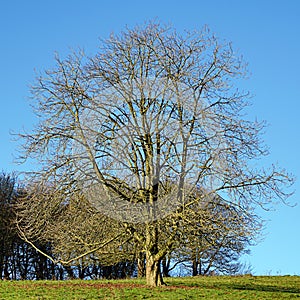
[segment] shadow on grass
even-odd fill
[[[274,282],[274,278],[269,282],[264,281],[264,278],[254,277],[247,277],[243,278],[233,277],[228,281],[226,279],[221,277],[209,278],[199,277],[200,281],[186,282],[178,282],[174,284],[177,285],[188,286],[193,288],[216,289],[221,289],[247,291],[266,292],[273,293],[283,293],[298,294],[300,297],[300,278],[294,281],[285,282],[283,277],[278,277],[278,281]],[[222,281],[225,279],[226,281]]]
[[[270,292],[271,292],[292,293],[300,295],[300,288],[294,287],[283,287],[272,285],[258,285],[252,284],[254,285],[244,284],[233,284],[227,286],[228,288],[238,290],[249,290],[253,291]]]

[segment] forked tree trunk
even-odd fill
[[[146,255],[146,279],[147,285],[154,287],[160,286],[164,284],[160,268],[160,260],[155,259],[155,256],[149,252],[147,252]]]

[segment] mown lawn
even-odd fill
[[[137,279],[110,281],[105,280],[87,281],[73,280],[75,281],[4,281],[0,282],[0,299],[74,299],[156,299],[217,299],[289,299],[300,298],[300,276],[266,276],[258,277],[254,276],[234,277],[220,276],[222,277],[172,278],[166,280],[167,286],[156,288],[150,288],[145,285],[145,281]]]

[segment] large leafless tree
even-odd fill
[[[144,26],[126,30],[119,35],[112,34],[110,38],[101,42],[98,53],[92,57],[88,57],[81,51],[75,51],[64,59],[56,57],[56,67],[40,74],[32,88],[33,106],[39,118],[39,123],[32,133],[21,134],[25,140],[22,159],[37,158],[42,166],[35,174],[41,182],[48,182],[67,195],[80,191],[103,214],[118,221],[122,229],[138,243],[146,258],[146,278],[149,285],[156,286],[163,283],[159,268],[161,260],[174,246],[182,229],[189,224],[189,216],[195,216],[194,206],[205,205],[217,195],[246,214],[255,205],[267,205],[276,198],[285,199],[284,186],[292,182],[285,171],[272,166],[268,168],[261,167],[258,159],[269,154],[260,137],[265,124],[249,120],[243,116],[243,110],[248,104],[248,94],[237,90],[237,82],[247,74],[244,62],[233,50],[230,43],[221,42],[206,28],[199,32],[178,33],[172,28],[150,22]]]

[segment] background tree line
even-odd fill
[[[131,239],[127,240],[122,249],[118,251],[111,245],[106,249],[99,250],[73,261],[71,257],[78,257],[82,252],[83,243],[78,240],[86,235],[93,239],[93,245],[99,232],[107,233],[113,231],[116,225],[113,219],[109,220],[81,198],[70,201],[61,201],[58,206],[58,196],[54,197],[49,186],[47,192],[40,190],[38,194],[30,195],[24,186],[20,186],[15,175],[2,173],[0,177],[0,221],[0,250],[0,279],[22,280],[29,279],[55,279],[59,280],[80,278],[84,279],[141,277],[145,276],[145,257],[138,245]],[[245,272],[244,265],[239,262],[240,255],[248,252],[248,247],[254,240],[257,227],[253,227],[254,223],[250,224],[245,224],[234,211],[232,214],[226,206],[226,219],[216,221],[218,212],[211,208],[207,213],[205,225],[197,223],[189,225],[189,229],[184,229],[185,236],[178,244],[178,248],[167,254],[161,262],[161,268],[163,276],[179,275],[184,268],[184,274],[195,275],[226,274],[236,274],[240,272]],[[22,222],[22,218],[26,218],[27,225],[32,232],[30,243],[23,239],[19,230]],[[40,215],[38,224],[27,224],[30,220],[36,222],[35,212],[44,212],[44,215]],[[71,262],[63,264],[58,262],[62,258]],[[42,205],[46,203],[46,207],[37,209],[37,205]],[[26,214],[23,209],[25,204]],[[210,220],[214,220],[214,225]],[[255,226],[259,226],[258,221]]]

